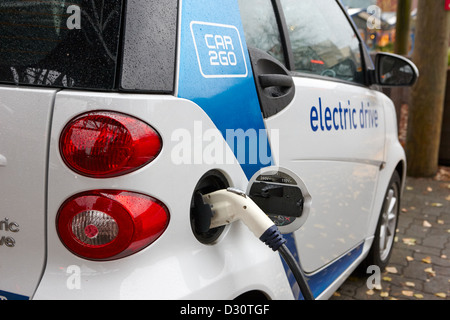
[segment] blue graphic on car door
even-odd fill
[[[262,116],[246,44],[240,18],[239,6],[236,0],[213,1],[207,0],[182,0],[181,18],[179,75],[178,96],[192,101],[199,105],[208,115],[222,134],[237,158],[248,179],[262,168],[274,164]],[[257,140],[247,141],[244,146],[227,138],[227,133],[231,130],[239,130],[245,133],[251,133]],[[245,153],[245,157],[239,156]]]

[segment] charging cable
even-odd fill
[[[292,272],[298,284],[302,294],[305,300],[314,300],[314,297],[310,289],[303,271],[300,265],[296,260],[286,245],[286,241],[277,227],[273,222],[244,192],[234,188],[229,188],[225,190],[220,190],[209,194],[203,195],[203,200],[205,204],[209,205],[212,211],[212,215],[210,228],[217,228],[231,223],[240,220],[252,231],[254,235],[268,246],[275,252],[278,251]]]

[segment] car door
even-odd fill
[[[267,138],[265,127],[259,104],[248,52],[244,39],[238,4],[237,0],[230,0],[213,2],[207,0],[183,1],[181,7],[178,73],[178,79],[176,91],[177,96],[194,102],[204,111],[213,122],[223,137],[226,145],[226,149],[217,151],[215,156],[209,161],[202,151],[201,143],[193,147],[193,163],[198,165],[207,162],[215,164],[221,164],[226,163],[232,165],[235,159],[249,180],[260,168],[270,165],[273,161]],[[193,122],[192,127],[197,126],[198,136],[202,136],[201,124]],[[205,145],[210,142],[210,138],[205,139]],[[231,159],[228,155],[228,150],[232,151]]]
[[[239,0],[247,45],[249,49],[265,125],[269,135],[276,165],[290,170],[303,180],[312,196],[312,204],[309,215],[304,224],[291,238],[297,249],[303,267],[309,275],[340,262],[339,258],[351,252],[354,260],[362,251],[362,245],[366,237],[375,188],[384,153],[384,116],[382,106],[375,93],[365,86],[366,73],[361,44],[359,39],[341,6],[334,0],[308,0],[304,1],[286,0]]]

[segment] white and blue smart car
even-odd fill
[[[36,1],[2,0],[0,4],[0,299],[230,299],[255,297],[262,299],[300,299],[304,297],[293,274],[282,258],[258,240],[242,220],[213,225],[221,205],[208,195],[225,190],[257,205],[281,231],[287,248],[300,265],[314,299],[328,299],[360,263],[385,267],[393,244],[406,168],[405,154],[398,140],[394,104],[377,89],[381,86],[406,86],[414,84],[418,74],[413,63],[394,55],[378,54],[374,64],[339,0],[107,0]]]

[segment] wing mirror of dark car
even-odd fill
[[[375,83],[381,86],[388,87],[404,87],[413,86],[416,82],[419,76],[419,71],[415,64],[410,60],[399,55],[387,53],[378,53],[375,58]]]

